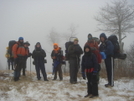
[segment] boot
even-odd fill
[[[14,81],[18,81],[19,80],[18,73],[17,71],[14,71]]]
[[[90,94],[88,94],[84,96],[85,98],[90,96]]]

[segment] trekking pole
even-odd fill
[[[30,57],[30,79],[31,77],[31,55]]]

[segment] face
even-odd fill
[[[21,42],[23,42],[23,40],[18,40]]]
[[[39,48],[40,46],[40,44],[38,44],[35,46]]]
[[[24,44],[24,47],[28,47],[28,45],[26,44]]]
[[[59,47],[56,45],[54,45],[55,50],[57,48]]]
[[[78,44],[78,41],[74,41],[74,44]]]
[[[105,40],[104,36],[103,38],[102,36],[100,39],[101,42],[104,42]]]
[[[86,47],[85,52],[89,52],[90,50],[91,49],[87,48]]]

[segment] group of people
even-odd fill
[[[61,49],[57,43],[54,43],[53,46],[54,49],[52,50],[51,57],[53,61],[53,72],[54,76],[53,80],[56,80],[57,78],[57,73],[58,71],[60,81],[61,80],[63,80],[63,76],[61,67],[64,59],[65,61],[66,59],[67,58],[68,58],[69,62],[70,83],[72,84],[76,84],[77,82],[77,75],[80,68],[81,67],[81,70],[83,79],[86,79],[86,77],[88,81],[87,84],[87,95],[84,97],[88,97],[92,98],[98,96],[98,90],[99,72],[101,67],[100,64],[102,59],[104,59],[106,67],[107,75],[108,79],[108,83],[104,85],[106,86],[104,87],[112,87],[114,86],[112,69],[113,69],[113,57],[112,59],[113,54],[113,50],[114,48],[111,42],[109,41],[104,33],[103,33],[101,34],[100,35],[100,40],[96,39],[90,34],[88,34],[88,39],[84,46],[84,49],[81,48],[79,44],[78,43],[79,41],[76,37],[73,41],[73,44],[68,47],[67,53],[66,53],[68,57],[65,57],[64,57],[62,49]],[[14,81],[18,81],[20,76],[21,70],[22,68],[23,70],[23,75],[25,75],[26,61],[28,57],[32,56],[32,57],[34,60],[35,70],[36,68],[37,79],[39,80],[41,79],[40,72],[41,70],[44,80],[44,81],[48,81],[44,63],[46,62],[45,60],[46,54],[44,50],[42,48],[40,42],[37,42],[35,46],[35,48],[31,54],[29,51],[28,45],[29,46],[31,45],[27,42],[24,42],[24,41],[23,37],[20,37],[18,41],[14,46],[13,44],[12,50],[15,67],[14,70]],[[80,57],[83,53],[84,51],[84,55],[83,55],[81,60],[80,61]],[[101,41],[101,45],[100,43]]]

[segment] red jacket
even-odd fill
[[[98,63],[101,63],[101,58],[102,60],[99,50],[98,43],[96,41],[92,40],[90,41],[89,41],[85,43],[85,47],[87,45],[90,47],[95,49],[93,50],[91,51],[96,55]]]

